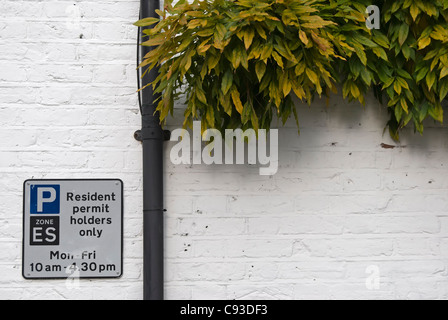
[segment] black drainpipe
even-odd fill
[[[163,142],[169,139],[169,132],[162,130],[158,113],[155,112],[156,108],[155,100],[158,98],[153,92],[152,85],[142,90],[141,98],[142,128],[140,132],[136,132],[136,138],[142,142],[143,150],[143,251],[143,300],[164,300],[164,229],[163,178]],[[160,0],[141,0],[140,18],[153,17],[158,17],[155,10],[160,8]],[[154,81],[158,74],[158,70],[153,68],[142,80],[141,87],[142,87]],[[141,46],[141,57],[144,57],[147,53],[151,51],[150,47]]]

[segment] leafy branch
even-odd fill
[[[160,19],[149,18],[138,21],[137,26],[155,26],[144,31],[148,38],[141,44],[155,48],[145,56],[140,67],[148,70],[158,66],[159,76],[152,85],[160,96],[157,109],[163,122],[173,112],[174,102],[182,96],[186,97],[186,105],[184,126],[191,126],[193,120],[202,119],[202,128],[240,128],[269,129],[275,113],[285,123],[292,115],[299,122],[292,95],[310,104],[316,96],[329,95],[337,92],[337,86],[342,86],[343,97],[365,104],[365,96],[372,87],[381,102],[385,97],[392,116],[388,124],[392,136],[398,140],[398,131],[412,121],[417,131],[423,132],[423,121],[429,116],[438,121],[443,122],[442,101],[448,93],[448,2],[440,0],[430,2],[419,0],[387,0],[377,1],[382,10],[381,30],[368,30],[365,23],[368,0],[241,0],[237,1],[215,0],[196,0],[192,3],[182,0],[173,5],[167,0],[164,11],[159,11]]]

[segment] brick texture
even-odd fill
[[[172,165],[169,158],[172,142],[165,145],[166,262],[166,299],[407,299],[448,299],[447,265],[448,261],[448,156],[447,127],[428,122],[424,136],[415,135],[410,128],[403,133],[401,144],[393,149],[382,149],[381,143],[395,145],[383,130],[388,117],[386,109],[369,96],[366,106],[348,103],[335,96],[328,103],[319,99],[309,107],[298,102],[301,131],[299,136],[292,121],[279,131],[279,170],[275,176],[258,176],[258,166],[240,165],[228,166]],[[138,15],[139,0],[67,1],[1,0],[0,5],[0,264],[0,299],[142,299],[142,178],[141,145],[132,138],[140,123],[137,101],[135,65],[136,29],[132,25]],[[30,178],[121,178],[125,186],[124,255],[124,273],[121,279],[82,281],[74,285],[66,281],[25,281],[21,275],[22,203],[22,182]],[[177,105],[175,120],[169,120],[169,129],[179,128],[182,121],[182,105]],[[379,276],[379,289],[368,285],[370,280]],[[371,274],[369,270],[378,270],[379,274]]]

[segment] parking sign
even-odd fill
[[[122,275],[123,215],[123,184],[121,180],[115,179],[71,179],[67,180],[26,180],[24,185],[22,272],[25,279],[54,279],[74,277],[85,278],[115,278]]]
[[[60,208],[60,185],[43,185],[35,184],[30,186],[30,214],[59,214]]]

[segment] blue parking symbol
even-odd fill
[[[30,185],[30,214],[60,214],[60,185]]]

